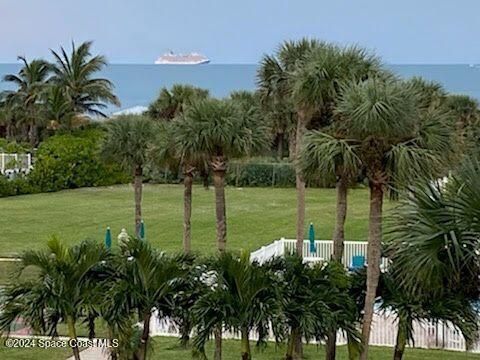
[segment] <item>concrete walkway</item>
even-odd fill
[[[108,351],[108,349],[100,347],[90,347],[80,352],[80,356],[81,360],[109,360]],[[74,359],[73,355],[66,360],[74,360]]]

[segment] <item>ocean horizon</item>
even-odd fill
[[[256,86],[256,72],[259,64],[220,64],[214,63],[199,65],[166,65],[144,64],[117,64],[111,63],[98,75],[112,81],[115,87],[115,91],[121,102],[120,108],[109,106],[106,112],[110,113],[140,106],[146,106],[155,99],[162,87],[169,87],[176,83],[189,84],[209,89],[212,96],[223,97],[235,90],[254,90]],[[480,100],[480,65],[474,64],[386,64],[385,66],[401,77],[406,79],[416,76],[420,76],[428,80],[440,82],[449,93],[467,95]],[[20,64],[0,64],[0,78],[7,74],[19,72]],[[0,91],[13,88],[7,83],[0,81]]]

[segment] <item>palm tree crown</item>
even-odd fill
[[[52,53],[56,61],[52,66],[53,74],[52,81],[57,85],[63,88],[73,104],[75,111],[82,114],[84,113],[106,117],[102,109],[105,109],[108,103],[115,105],[121,105],[118,99],[113,93],[113,85],[108,79],[92,77],[98,72],[102,70],[107,64],[105,57],[100,55],[92,56],[91,52],[92,42],[84,42],[77,47],[73,42],[70,56],[62,46],[59,52],[52,50]]]

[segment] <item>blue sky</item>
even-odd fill
[[[210,57],[214,63],[255,63],[265,53],[271,52],[283,40],[309,36],[345,44],[355,43],[374,50],[388,63],[480,63],[480,0],[299,0],[295,1],[277,0],[52,0],[0,0],[0,62],[15,62],[16,56],[21,54],[29,57],[48,56],[48,50],[71,41],[95,40],[95,50],[105,54],[111,63],[152,63],[157,56],[170,49],[179,52],[199,51]]]

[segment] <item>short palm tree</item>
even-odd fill
[[[358,150],[357,155],[361,162],[370,188],[370,203],[367,283],[362,335],[363,348],[361,360],[367,359],[370,330],[380,271],[382,228],[382,214],[384,193],[389,189],[407,186],[415,179],[422,178],[434,179],[446,168],[442,160],[447,158],[452,149],[452,137],[443,113],[437,109],[423,113],[418,111],[415,99],[416,92],[409,85],[393,80],[370,79],[363,82],[350,84],[342,92],[342,96],[336,111],[344,120],[347,131],[345,137],[355,142]]]
[[[228,161],[232,158],[249,156],[265,148],[268,144],[266,128],[258,120],[253,111],[247,110],[231,101],[225,100],[207,99],[191,105],[183,115],[182,126],[178,128],[177,137],[182,144],[182,153],[190,156],[199,154],[207,158],[212,170],[215,190],[217,245],[220,252],[225,252],[227,232],[225,198],[225,177]]]
[[[151,120],[140,115],[126,115],[117,117],[108,122],[107,127],[107,134],[102,147],[102,154],[106,160],[120,164],[124,169],[132,174],[133,179],[135,206],[135,234],[139,236],[142,218],[142,199],[143,173],[144,167],[148,160],[148,150],[152,143],[154,135],[154,127]]]
[[[52,53],[55,59],[55,63],[51,66],[53,73],[52,82],[57,86],[61,87],[70,100],[72,104],[74,111],[79,114],[85,114],[106,117],[106,114],[102,110],[106,108],[107,104],[120,105],[118,98],[113,93],[113,84],[107,79],[94,77],[96,74],[105,67],[107,63],[105,57],[100,55],[92,56],[91,50],[92,42],[84,42],[77,47],[72,41],[72,47],[70,55],[62,46],[59,52],[52,50]]]
[[[227,328],[241,334],[241,360],[251,360],[250,331],[256,331],[259,335],[258,344],[264,342],[268,334],[269,324],[277,311],[277,298],[275,290],[272,286],[272,274],[264,268],[255,263],[251,264],[247,254],[238,257],[228,253],[223,253],[210,264],[210,281],[214,280],[212,288],[199,298],[193,307],[194,316],[197,326],[197,336],[193,339],[196,350],[205,357],[205,345],[209,337],[219,324],[223,324]]]
[[[183,257],[170,256],[151,247],[149,243],[137,238],[132,238],[120,244],[120,252],[114,259],[114,273],[106,291],[106,301],[115,306],[108,316],[120,319],[130,316],[138,315],[138,320],[144,323],[139,347],[136,352],[136,359],[143,360],[147,359],[147,352],[149,343],[150,323],[153,312],[157,309],[162,309],[166,307],[168,302],[177,292],[177,284],[186,273],[189,267],[184,265]],[[162,316],[161,311],[158,316]]]
[[[47,88],[47,84],[50,73],[50,69],[48,63],[42,60],[37,59],[30,62],[24,57],[17,58],[22,62],[22,67],[17,74],[9,74],[4,76],[3,80],[12,84],[18,88],[14,91],[7,91],[5,95],[5,101],[17,116],[17,122],[20,118],[24,126],[28,126],[28,136],[32,146],[36,146],[39,140],[38,135],[38,129],[41,124],[41,105],[44,94]]]
[[[61,321],[67,324],[69,338],[77,340],[77,322],[86,314],[85,310],[89,305],[89,299],[101,293],[99,276],[103,271],[103,262],[109,259],[109,252],[102,246],[94,242],[86,241],[71,247],[66,247],[53,237],[48,243],[48,249],[39,251],[28,251],[21,255],[22,270],[28,268],[34,270],[35,276],[30,280],[22,280],[8,286],[5,291],[0,318],[0,326],[2,330],[9,329],[10,325],[19,317],[23,318],[31,327],[40,332],[52,335],[56,334],[57,324]],[[72,350],[76,360],[80,359],[78,346],[73,346]]]

